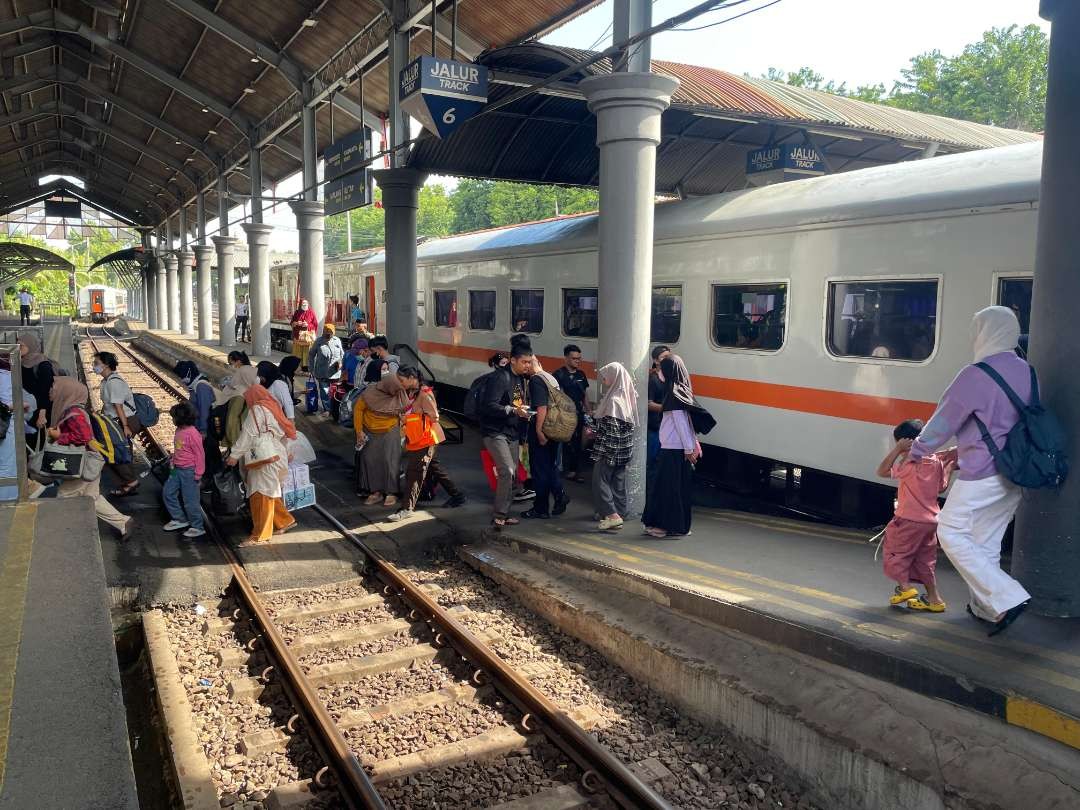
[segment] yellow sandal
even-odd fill
[[[909,600],[907,606],[910,610],[926,611],[936,613],[942,613],[946,611],[947,607],[946,603],[942,602],[936,603],[930,602],[920,596]]]
[[[919,596],[919,592],[916,588],[912,588],[905,590],[901,590],[900,586],[896,586],[894,593],[890,598],[890,604],[893,606],[902,606],[910,600]]]

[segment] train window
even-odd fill
[[[786,315],[786,283],[767,283],[763,284],[716,284],[712,286],[713,312],[713,322],[712,335],[714,344],[719,347],[771,351],[778,351],[783,346]]]
[[[654,343],[671,344],[678,342],[680,335],[682,296],[682,286],[654,286],[652,290],[650,342]]]
[[[496,323],[496,290],[470,290],[469,295],[469,325],[472,330],[494,330]]]
[[[929,358],[935,346],[938,291],[938,282],[931,280],[911,281],[835,282],[829,284],[828,350],[835,356],[885,358],[896,360],[921,361]]]
[[[544,290],[540,289],[510,290],[511,304],[511,324],[513,333],[523,333],[538,334],[542,332],[543,324]]]
[[[571,337],[594,338],[598,336],[598,290],[594,288],[572,288],[563,290],[563,307],[564,311],[563,330],[565,335]]]
[[[1002,278],[998,280],[997,305],[1007,307],[1013,310],[1019,321],[1022,335],[1027,335],[1029,331],[1033,278]]]
[[[434,294],[435,316],[435,326],[454,327],[458,326],[457,292],[453,290],[435,290]]]

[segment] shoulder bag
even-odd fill
[[[252,409],[252,419],[257,431],[254,443],[246,452],[243,459],[245,469],[256,469],[277,462],[280,458],[278,451],[278,446],[266,423],[261,430],[258,423],[258,410]]]

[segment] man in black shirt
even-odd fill
[[[588,379],[580,368],[582,359],[580,349],[577,345],[571,344],[564,347],[564,364],[552,374],[560,387],[575,404],[578,416],[578,425],[570,440],[563,445],[562,466],[563,472],[568,479],[581,483],[585,480],[579,473],[580,462],[582,454],[582,434],[584,422],[583,415],[591,412],[591,406],[587,399]]]
[[[542,432],[550,401],[549,384],[538,359],[534,356],[528,385],[530,407],[536,414],[528,425],[528,441],[530,465],[535,496],[532,508],[521,514],[522,518],[548,519],[552,514],[561,516],[570,500],[564,492],[556,463],[557,442],[551,440]],[[554,495],[554,507],[552,510],[550,500]]]
[[[648,381],[648,404],[647,441],[647,469],[652,470],[660,448],[659,432],[662,415],[662,407],[664,392],[664,384],[660,381],[658,372],[660,362],[670,354],[670,348],[664,345],[654,347],[651,353],[652,364]]]
[[[490,375],[485,386],[479,413],[483,444],[495,463],[497,480],[492,523],[497,527],[516,524],[517,520],[508,516],[513,497],[513,486],[520,455],[520,442],[519,425],[530,416],[525,376],[531,371],[533,355],[531,348],[514,346],[508,367],[498,368]]]

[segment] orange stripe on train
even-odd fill
[[[935,409],[935,403],[746,380],[694,374],[692,380],[696,395],[714,399],[892,426],[907,419],[928,419]],[[486,364],[495,349],[450,344],[421,340],[418,348],[422,351]],[[562,364],[562,358],[541,356],[541,364],[552,370]],[[595,378],[595,363],[582,362],[582,369],[591,377]]]

